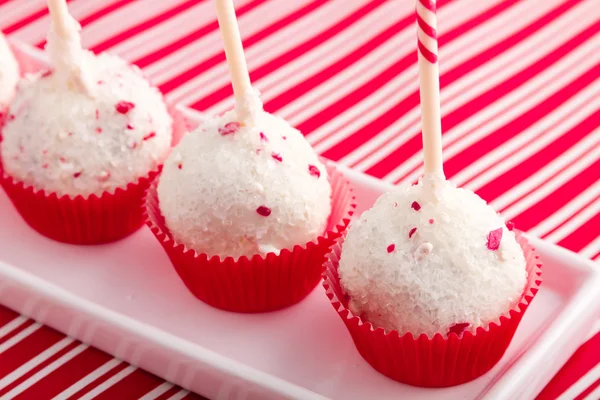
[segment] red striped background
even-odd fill
[[[598,0],[437,0],[438,30],[446,174],[455,182],[475,190],[519,228],[598,261],[600,257],[600,9]],[[413,181],[422,173],[418,84],[416,64],[414,0],[238,0],[236,4],[253,84],[262,92],[266,110],[283,116],[300,129],[322,155],[387,181],[403,183]],[[234,104],[212,1],[188,0],[70,0],[70,10],[83,26],[84,44],[95,51],[112,51],[139,65],[169,98],[207,113],[220,113]],[[191,394],[6,310],[0,308],[0,397],[44,398],[63,393],[63,398],[192,398]],[[541,394],[540,399],[565,398],[600,399],[600,335],[586,343]],[[0,0],[0,28],[12,38],[43,48],[48,21],[45,0]]]

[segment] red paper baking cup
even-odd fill
[[[87,197],[77,196],[73,198],[67,195],[59,196],[55,193],[47,193],[42,190],[36,190],[32,187],[16,180],[4,173],[0,164],[0,183],[15,207],[22,217],[34,230],[47,237],[60,242],[83,245],[107,243],[124,238],[139,229],[145,221],[142,205],[145,192],[153,178],[158,174],[158,170],[149,173],[146,177],[140,178],[137,182],[128,184],[126,188],[117,188],[114,193],[104,192],[101,196],[91,195]]]
[[[475,334],[467,331],[460,335],[452,332],[446,339],[439,333],[430,339],[425,333],[416,338],[410,333],[400,336],[397,331],[386,332],[381,328],[374,328],[372,324],[354,315],[347,307],[347,299],[340,285],[338,273],[339,258],[341,251],[341,241],[333,246],[325,264],[324,280],[323,285],[332,304],[344,322],[360,354],[373,368],[390,378],[400,382],[416,386],[429,387],[446,387],[460,384],[473,380],[490,370],[503,356],[526,310],[538,291],[542,280],[540,260],[521,232],[515,232],[517,240],[525,255],[528,280],[520,302],[497,322],[491,323],[487,329],[481,327],[477,328]]]
[[[343,175],[333,167],[327,167],[332,187],[332,210],[325,233],[312,242],[282,250],[279,255],[271,252],[264,257],[257,254],[251,258],[241,257],[236,261],[231,256],[222,260],[218,255],[210,257],[206,254],[199,254],[174,240],[165,225],[165,221],[160,211],[156,189],[158,178],[150,186],[146,198],[147,223],[151,230],[163,247],[180,277],[189,290],[199,299],[213,307],[234,312],[253,313],[277,310],[297,303],[310,293],[321,279],[322,266],[331,247],[347,228],[354,210],[352,190]]]

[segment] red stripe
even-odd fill
[[[244,40],[243,44],[246,49],[273,33],[292,22],[308,14],[326,3],[326,1],[319,0],[305,6],[286,16]],[[177,76],[165,82],[161,85],[161,89],[165,92],[169,91],[193,78],[204,71],[225,61],[225,55],[222,51],[217,54],[181,73]],[[156,53],[149,58],[145,57],[136,63],[142,67],[164,56],[163,51],[168,54],[176,48],[168,48],[165,50],[161,50],[160,53]],[[218,24],[214,22],[202,29],[207,33],[218,28]],[[170,46],[175,46],[180,47],[193,39],[193,37],[188,37],[183,42],[179,41]],[[250,11],[253,8],[241,8],[237,13],[238,17]],[[252,3],[247,6],[258,5],[261,3]],[[195,32],[194,37],[200,34],[200,32]]]
[[[1,305],[0,306],[0,328],[5,325],[19,316],[19,314]]]
[[[438,38],[437,37],[437,33],[436,30],[424,21],[421,16],[417,13],[416,12],[416,17],[418,25],[425,34],[434,39]]]
[[[558,245],[569,249],[575,252],[578,252],[585,248],[589,243],[598,238],[600,222],[600,213],[597,213],[574,231],[557,243]],[[595,163],[597,170],[587,170],[587,173],[591,175],[594,179],[590,185],[600,180],[600,162]],[[569,200],[572,199],[572,192],[571,197]]]
[[[428,61],[433,64],[437,63],[438,59],[437,55],[426,48],[421,41],[422,40],[418,40],[418,48],[422,56]]]
[[[138,399],[164,382],[163,380],[149,373],[139,369],[137,369],[126,377],[115,384],[94,398],[97,400],[110,400],[119,398],[124,399]]]
[[[131,3],[131,0],[119,0],[107,6],[79,20],[80,26],[84,27],[97,20],[111,13],[112,13],[126,5]],[[44,48],[47,40],[43,40],[34,45],[39,48]]]
[[[30,320],[27,320],[16,328],[11,331],[7,334],[0,338],[0,344],[1,344],[9,340],[13,337],[15,336],[35,323],[35,321],[28,319]]]
[[[600,109],[594,113],[579,123],[579,124],[545,147],[505,172],[495,178],[489,183],[481,187],[478,191],[481,196],[488,200],[493,199],[510,190],[515,185],[515,177],[519,176],[526,177],[531,176],[543,168],[549,163],[567,151],[592,132],[598,125],[597,121],[600,116]],[[535,137],[532,137],[530,143],[523,144],[523,148],[527,146],[541,136],[548,132],[550,128]],[[511,127],[508,127],[497,132],[501,135]],[[566,115],[563,120],[568,119],[571,115]]]
[[[413,16],[411,15],[393,24],[361,46],[344,57],[305,80],[275,97],[265,103],[265,108],[272,111],[278,110],[298,97],[323,83],[333,76],[339,73],[354,63],[367,56],[378,47],[383,44],[408,26],[413,22]],[[301,131],[306,133],[307,131]]]
[[[583,400],[595,390],[593,389],[595,389],[600,386],[600,379],[598,379],[590,386],[576,397],[575,396],[574,400]]]
[[[4,34],[8,35],[46,15],[49,13],[48,9],[44,4],[43,8],[38,11],[31,14],[25,18],[18,21],[7,27],[3,29]],[[74,0],[67,0],[67,2],[71,2]]]
[[[4,377],[25,363],[64,338],[65,336],[47,327],[42,327],[28,336],[12,347],[0,354],[0,378]]]
[[[43,379],[39,381],[22,393],[18,398],[35,400],[45,398],[52,398],[65,390],[70,386],[112,359],[112,357],[94,348],[88,348],[65,364],[48,375]]]
[[[600,200],[600,196],[596,196],[598,197],[594,198],[581,206],[581,207],[570,216],[569,217],[547,232],[543,234],[544,239],[545,238],[565,225],[582,213],[586,208],[590,206],[596,201]]]
[[[94,389],[112,377],[128,367],[129,366],[126,362],[122,362],[116,366],[103,375],[68,398],[70,400],[78,399]],[[77,382],[72,382],[73,385]]]
[[[532,228],[557,211],[566,204],[573,199],[574,194],[579,193],[586,189],[597,181],[599,175],[593,170],[600,168],[600,159],[582,171],[553,192],[536,203],[536,205],[524,211],[512,219],[516,226],[526,231]],[[577,251],[583,247],[578,244],[563,240],[560,244],[569,245],[572,250]],[[594,232],[593,225],[590,225],[590,232]],[[593,219],[598,223],[600,215]]]
[[[183,389],[177,386],[174,386],[156,398],[155,400],[166,400],[182,390],[184,390]]]
[[[0,389],[0,398],[5,395],[13,389],[49,365],[81,344],[78,342],[73,342],[68,345],[64,348],[35,367],[22,376],[3,388]],[[26,396],[19,396],[19,399],[28,398],[27,394]]]
[[[164,46],[133,62],[142,68],[150,64],[154,63],[182,48],[185,46],[198,40],[209,33],[218,29],[218,24],[215,20],[210,23],[205,25],[189,34],[168,45]],[[236,14],[238,19],[242,16],[266,1],[264,0],[256,0],[243,6],[236,10]],[[224,54],[221,54],[223,58],[219,58],[217,63],[225,60]],[[195,74],[190,74],[189,77],[195,76]]]
[[[197,4],[197,0],[189,0],[183,3],[182,3],[177,6],[151,18],[137,25],[119,33],[97,44],[90,49],[96,53],[100,53],[125,40],[139,34],[144,31],[183,12]]]
[[[538,396],[536,400],[554,400],[556,399],[583,376],[600,362],[600,332],[591,339],[581,346],[573,355],[553,379],[543,390]]]
[[[436,4],[435,0],[419,0],[420,3],[427,9],[435,13],[436,11]]]
[[[361,19],[365,17],[386,1],[384,0],[373,0],[329,28],[305,42],[282,54],[275,59],[250,72],[251,80],[255,81],[272,72],[307,52],[316,46],[328,40],[349,27]],[[202,98],[193,104],[192,107],[199,110],[203,110],[232,95],[232,89],[229,83],[211,94]]]
[[[513,35],[506,40],[495,45],[441,76],[441,83],[442,87],[451,83],[483,64],[490,62],[492,58],[516,44],[537,31],[557,18],[569,9],[566,5],[572,6],[576,5],[578,1],[570,1],[556,8]],[[417,135],[371,168],[366,172],[378,177],[383,177],[396,168],[398,164],[416,153],[421,148],[420,135]],[[499,84],[496,88],[491,89],[492,94],[483,94],[493,98],[499,98],[504,94],[509,92],[509,80]],[[470,106],[466,105],[457,110],[463,117],[469,116],[476,112],[473,108],[473,104],[479,109],[485,105],[471,101]],[[445,132],[461,121],[456,118],[452,120],[452,115],[443,116],[442,125]],[[529,67],[529,78],[533,75],[531,71],[542,71],[546,65],[541,61]],[[418,91],[416,91],[410,106],[406,108],[407,111],[418,105]],[[518,78],[512,81],[514,88],[516,83],[523,84]],[[468,116],[464,110],[471,107],[471,112]],[[377,133],[384,128],[374,129]],[[547,60],[551,60],[550,56],[546,56]]]

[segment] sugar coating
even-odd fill
[[[349,309],[377,327],[382,327],[388,331],[397,330],[401,334],[409,332],[416,336],[424,333],[431,337],[436,333],[446,334],[457,324],[469,323],[466,329],[474,332],[478,326],[487,327],[489,323],[496,321],[519,302],[525,286],[527,274],[524,256],[513,232],[508,230],[502,218],[478,196],[469,190],[458,188],[448,181],[431,179],[405,189],[397,189],[381,196],[372,208],[362,214],[361,218],[352,224],[345,240],[339,265],[340,283],[350,298]],[[502,227],[502,236],[498,250],[488,249],[488,234]]]
[[[177,241],[198,252],[227,257],[262,255],[299,245],[303,246],[324,233],[331,210],[331,188],[325,168],[301,133],[282,119],[261,111],[256,112],[254,127],[237,123],[235,110],[219,118],[211,119],[194,132],[185,136],[167,159],[158,184],[158,195],[160,207],[168,228]]]
[[[10,106],[1,144],[1,153],[3,165],[7,174],[36,188],[64,195],[81,195],[100,194],[106,191],[111,192],[146,175],[162,163],[170,148],[172,136],[172,121],[160,92],[149,84],[137,67],[131,66],[118,57],[106,54],[95,56],[90,52],[82,51],[81,62],[93,91],[93,97],[66,82],[63,72],[48,72],[24,78],[19,84],[16,96]],[[118,103],[129,105],[129,110],[123,112],[127,107],[118,109]]]
[[[19,67],[15,58],[4,36],[0,31],[0,113],[2,113],[7,107],[10,100],[13,96],[19,77]]]

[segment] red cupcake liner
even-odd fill
[[[341,253],[341,239],[328,254],[323,275],[326,293],[336,311],[344,322],[360,354],[374,369],[392,379],[407,384],[424,387],[446,387],[460,384],[473,380],[490,370],[503,356],[526,310],[538,291],[541,283],[541,264],[538,257],[521,232],[515,232],[517,240],[525,255],[528,280],[520,302],[497,322],[491,323],[486,330],[480,326],[473,335],[469,330],[461,334],[450,333],[447,338],[438,333],[431,338],[424,334],[416,338],[409,332],[401,336],[397,331],[385,332],[383,328],[378,328],[356,316],[347,307],[347,297],[340,285],[338,273],[339,257]]]
[[[243,255],[236,261],[231,256],[222,260],[218,255],[210,257],[206,254],[199,254],[174,240],[166,227],[164,218],[160,212],[156,188],[158,179],[150,186],[146,198],[147,223],[151,230],[163,247],[180,277],[189,290],[200,300],[214,307],[224,310],[245,313],[267,312],[280,309],[297,303],[309,294],[321,280],[322,266],[331,247],[341,236],[349,224],[354,208],[352,190],[343,175],[333,167],[327,166],[332,187],[332,210],[325,233],[314,241],[288,249],[282,250],[279,255],[270,253],[265,256],[256,255],[249,259]]]
[[[145,193],[154,177],[158,174],[159,170],[150,172],[146,177],[140,178],[137,182],[128,184],[126,188],[117,188],[114,193],[105,192],[99,196],[93,194],[87,197],[77,196],[73,198],[67,195],[60,196],[55,193],[47,193],[43,190],[37,190],[18,181],[7,175],[0,164],[0,183],[15,207],[27,224],[41,234],[56,241],[73,244],[84,245],[108,243],[124,238],[139,229],[143,224],[145,220],[142,204]]]

